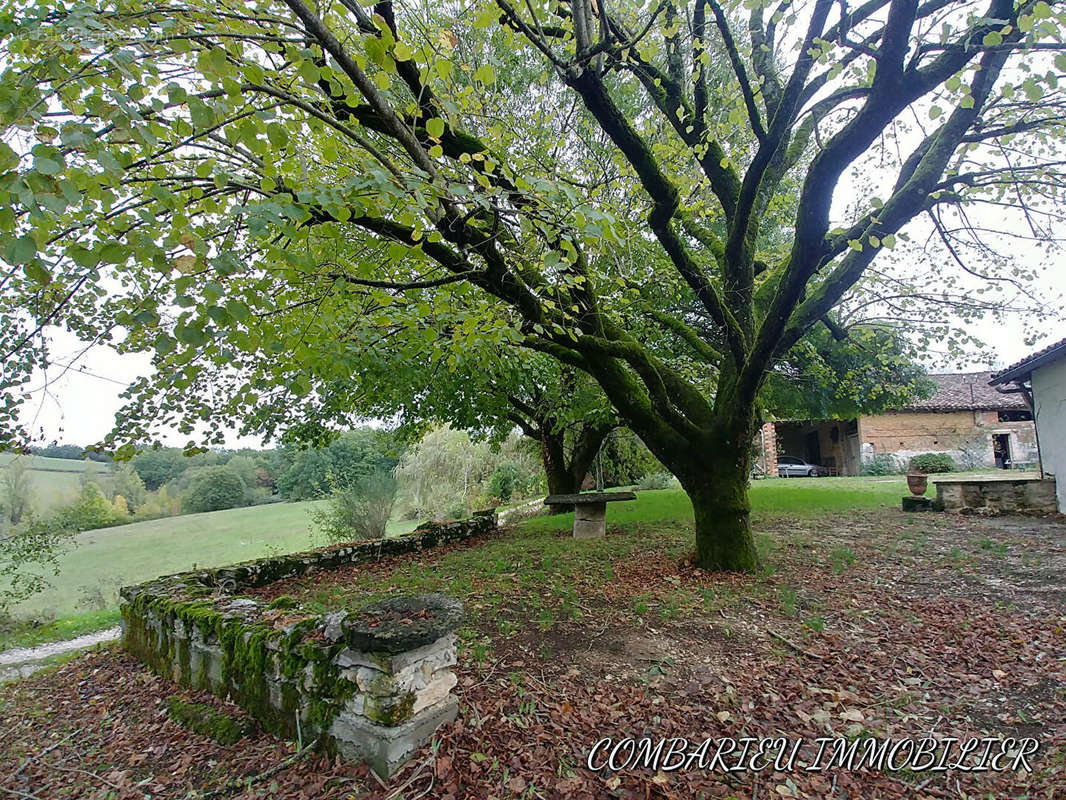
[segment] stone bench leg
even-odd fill
[[[575,505],[573,533],[573,539],[601,538],[605,536],[606,503]]]

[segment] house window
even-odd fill
[[[1032,421],[1033,417],[1032,412],[1027,409],[1016,409],[1014,410],[1000,410],[998,413],[998,422]]]

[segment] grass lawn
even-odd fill
[[[1066,524],[1055,520],[902,513],[897,506],[903,479],[819,479],[759,482],[751,490],[763,572],[753,576],[693,570],[684,557],[692,547],[689,506],[678,490],[640,492],[638,501],[610,506],[607,538],[577,541],[569,538],[570,515],[534,518],[474,540],[274,584],[258,591],[259,598],[292,595],[306,612],[359,607],[383,594],[441,590],[462,598],[467,610],[457,669],[460,711],[386,788],[367,776],[364,766],[316,756],[271,774],[271,783],[247,789],[240,797],[297,795],[311,787],[317,798],[479,797],[547,798],[874,798],[902,800],[1066,797],[1066,645],[1062,634],[1066,571]],[[168,695],[212,704],[236,719],[244,714],[231,704],[174,686],[113,646],[80,656],[55,669],[0,689],[0,728],[9,733],[0,749],[0,776],[22,770],[23,782],[0,783],[15,794],[31,786],[39,797],[84,796],[116,786],[156,798],[184,798],[190,789],[210,790],[233,778],[266,771],[290,755],[296,746],[260,732],[229,748],[175,726],[161,711]],[[1025,772],[803,769],[815,755],[817,737],[846,741],[922,738],[932,731],[939,737],[1035,737],[1041,744]],[[584,759],[600,737],[644,736],[700,741],[784,736],[804,742],[796,769],[726,772],[721,769],[591,771]]]
[[[476,547],[448,548],[439,558],[398,560],[397,564],[362,566],[340,571],[338,580],[281,582],[260,592],[269,599],[292,590],[313,609],[322,612],[345,606],[355,608],[395,591],[398,586],[409,592],[439,592],[474,599],[467,609],[475,623],[483,616],[506,628],[512,624],[499,609],[521,596],[520,608],[530,610],[541,626],[572,617],[578,609],[574,599],[583,583],[614,580],[614,563],[635,560],[647,544],[641,535],[613,536],[587,542],[577,549],[565,534],[573,527],[572,513],[523,520],[507,537],[489,540]],[[776,532],[784,519],[816,519],[841,513],[898,507],[901,495],[908,493],[904,479],[898,478],[830,478],[765,480],[752,483],[751,496],[756,541],[764,558],[775,546]],[[669,561],[680,561],[693,551],[692,510],[687,497],[680,489],[638,491],[636,501],[613,503],[608,506],[608,529],[636,532],[648,530]]]
[[[78,633],[90,631],[94,611],[111,611],[111,617],[101,617],[104,627],[113,623],[118,587],[193,568],[219,566],[269,555],[300,551],[326,543],[311,541],[309,512],[316,504],[312,502],[269,504],[229,510],[164,518],[85,532],[76,538],[77,545],[62,557],[60,576],[50,578],[54,588],[28,600],[14,611],[16,616],[66,617],[81,614],[84,625]],[[393,535],[411,530],[418,523],[393,521],[388,532]]]
[[[325,543],[310,541],[309,515],[313,502],[271,504],[210,513],[177,516],[86,532],[76,537],[77,546],[62,558],[60,575],[52,580],[54,588],[25,602],[14,611],[17,617],[63,618],[81,614],[87,625],[94,611],[114,610],[119,587],[195,567],[218,566],[273,554],[295,552]],[[902,478],[826,478],[754,481],[751,494],[756,523],[763,517],[781,514],[810,515],[851,508],[873,508],[897,504],[906,487]],[[611,504],[608,521],[622,524],[691,519],[691,506],[681,490],[641,491],[636,502]],[[529,531],[560,530],[572,526],[571,514],[528,520]],[[412,530],[417,523],[394,521],[390,526],[390,536]],[[75,471],[64,474],[77,482]],[[67,465],[84,464],[70,460]]]

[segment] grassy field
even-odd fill
[[[85,460],[60,459],[29,455],[14,455],[10,453],[0,453],[0,470],[16,458],[28,463],[30,469],[29,480],[31,491],[31,504],[34,512],[40,515],[60,506],[72,503],[81,491],[82,476],[88,471],[98,483],[104,483],[111,471],[111,465]]]
[[[51,579],[54,589],[32,598],[15,610],[16,616],[65,617],[72,614],[115,608],[118,587],[191,568],[217,566],[274,554],[294,552],[326,543],[311,541],[309,513],[316,502],[270,504],[230,510],[165,518],[86,532],[77,537],[77,545],[62,558],[60,576]],[[416,522],[391,522],[389,533],[393,535],[413,529]]]
[[[21,618],[60,618],[60,622],[29,636],[41,641],[94,630],[115,623],[118,587],[199,566],[212,567],[268,555],[298,551],[324,543],[311,541],[309,526],[312,503],[280,503],[232,510],[159,519],[87,532],[78,537],[77,546],[63,557],[60,576],[51,579],[54,588],[31,599],[15,610]],[[755,524],[780,516],[806,517],[852,509],[896,507],[907,490],[903,477],[873,478],[773,479],[753,482],[751,494]],[[687,497],[678,489],[639,492],[638,501],[612,504],[608,512],[609,524],[634,525],[662,522],[688,522],[692,513]],[[521,526],[531,534],[571,528],[572,514],[527,519]],[[393,522],[389,533],[394,535],[413,529],[415,522]],[[18,642],[28,641],[21,633]]]

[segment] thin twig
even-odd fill
[[[12,779],[18,776],[32,763],[52,751],[77,734],[82,732],[82,729],[76,729],[60,740],[51,745],[41,752],[25,761],[11,776]]]
[[[768,628],[765,628],[770,635],[786,644],[794,650],[800,653],[816,659],[824,660],[825,656],[810,651],[796,644],[782,635]]]
[[[192,790],[185,795],[184,800],[206,800],[223,796],[229,793],[245,789],[253,784],[271,777],[292,766],[312,751],[315,742],[312,742],[270,769],[256,775],[231,780],[222,786],[207,792]]]
[[[413,781],[417,779],[429,762],[435,760],[435,755],[431,755],[426,759],[420,763],[418,767],[406,781],[391,792],[386,796],[386,800],[395,800]]]
[[[25,798],[30,798],[30,800],[40,800],[37,795],[31,793],[0,786],[0,791],[8,792],[14,795]]]

